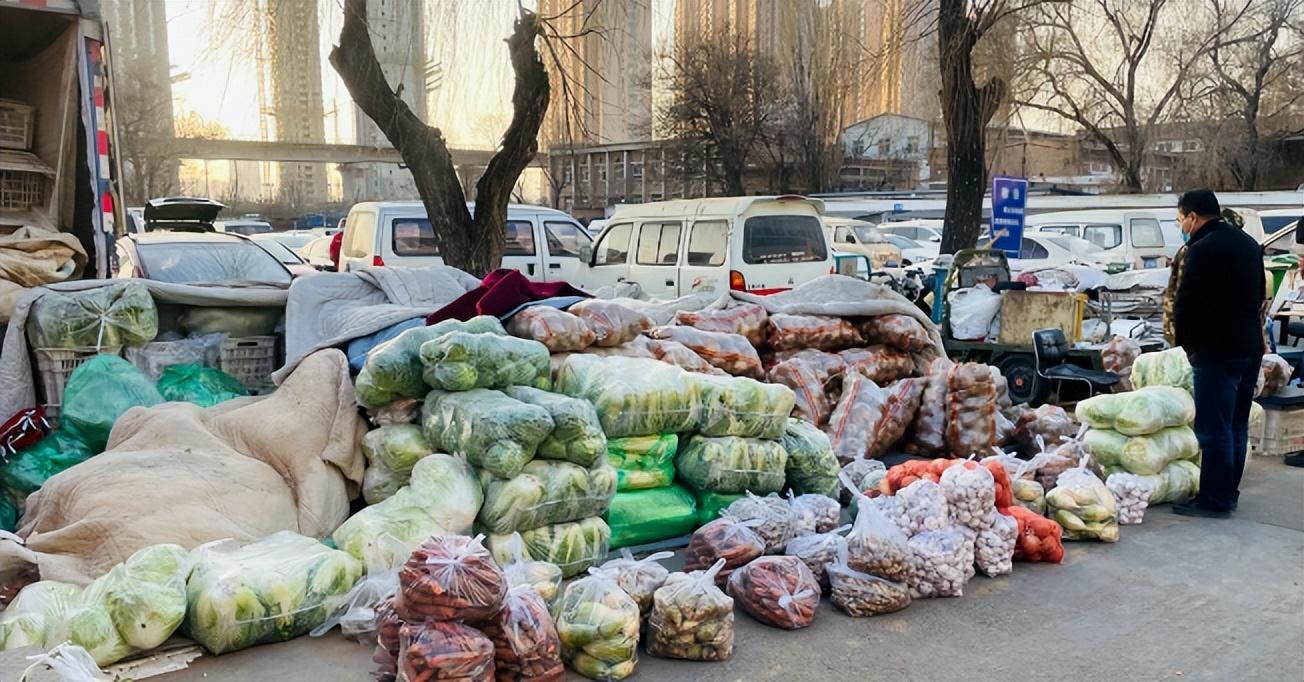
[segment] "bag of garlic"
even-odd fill
[[[1141,524],[1152,496],[1158,488],[1157,476],[1140,476],[1129,473],[1114,473],[1109,475],[1105,482],[1106,486],[1114,496],[1118,507],[1118,524],[1123,525]]]
[[[851,617],[864,617],[886,614],[901,610],[910,605],[911,597],[909,586],[903,582],[897,582],[852,569],[847,563],[848,551],[844,545],[839,551],[838,560],[826,567],[826,572],[831,591],[831,601],[838,608]]]
[[[975,542],[975,564],[978,570],[990,577],[1005,575],[1012,571],[1013,555],[1018,536],[1018,521],[1013,517],[997,513],[988,527],[978,532]]]
[[[928,531],[942,530],[951,526],[950,512],[946,494],[939,484],[926,479],[920,479],[903,488],[894,496],[896,501],[894,521],[899,529],[910,537]]]
[[[996,514],[994,478],[988,469],[971,460],[952,465],[942,473],[940,484],[947,500],[951,520],[976,531],[980,531],[990,527]]]
[[[794,535],[830,532],[840,524],[841,516],[841,507],[836,499],[822,494],[811,494],[795,495],[789,491],[789,502],[793,515],[792,522]]]
[[[943,530],[930,530],[912,537],[909,542],[911,553],[911,567],[909,584],[913,598],[952,597],[962,596],[963,587],[974,574],[975,548],[974,532],[961,526],[953,526]]]

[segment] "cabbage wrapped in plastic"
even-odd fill
[[[690,374],[677,367],[652,359],[613,357],[598,357],[586,354],[577,354],[568,358],[559,373],[556,389],[560,393],[587,400],[595,405],[605,433],[610,438],[691,431],[696,428],[701,407],[701,388],[695,374]]]
[[[133,651],[114,625],[108,610],[100,599],[87,599],[84,595],[82,604],[73,608],[68,614],[64,625],[67,641],[86,650],[99,666],[108,665],[124,658]]]
[[[555,609],[557,631],[561,641],[563,657],[576,672],[591,679],[604,681],[621,680],[633,674],[636,667],[641,619],[638,605],[607,573],[597,572],[568,584]]]
[[[472,465],[502,478],[514,478],[534,456],[539,444],[553,431],[554,423],[547,410],[512,398],[497,390],[473,389],[465,392],[445,392],[432,389],[423,405],[422,420],[424,433],[431,444],[447,452],[464,455]]]
[[[422,377],[424,368],[420,356],[420,349],[424,343],[455,331],[506,335],[505,331],[496,317],[479,316],[467,321],[446,320],[434,325],[409,329],[389,341],[380,344],[367,353],[367,358],[355,382],[359,405],[369,408],[380,408],[400,398],[422,398],[429,389]]]
[[[388,499],[360,510],[337,528],[332,535],[335,545],[357,559],[367,561],[369,557],[388,565],[394,562],[392,543],[381,542],[382,536],[388,535],[411,547],[433,535],[469,532],[483,500],[481,489],[474,473],[464,459],[441,453],[425,456],[413,468],[409,483]]]
[[[1200,469],[1196,462],[1189,460],[1177,460],[1167,465],[1160,473],[1153,475],[1137,475],[1149,485],[1153,485],[1154,490],[1148,501],[1149,506],[1172,502],[1184,501],[1196,495],[1199,490]],[[1116,465],[1103,468],[1106,478],[1115,473],[1129,473],[1121,466]]]
[[[729,436],[716,438],[693,435],[676,456],[676,468],[681,478],[697,489],[734,493],[751,492],[761,494],[778,491],[783,487],[788,453],[780,442]]]
[[[346,553],[290,531],[281,531],[257,542],[242,546],[229,539],[201,545],[193,554],[195,565],[187,584],[187,611],[185,623],[187,634],[211,653],[219,654],[266,642],[284,641],[307,633],[321,624],[344,599],[362,573],[362,563]]]
[[[808,421],[789,418],[781,442],[788,455],[785,467],[786,482],[796,494],[814,493],[837,498],[840,492],[839,479],[840,466],[828,436]]]
[[[1161,352],[1143,353],[1132,363],[1131,382],[1136,389],[1151,386],[1171,386],[1181,388],[1189,393],[1193,392],[1193,370],[1186,353],[1184,349],[1179,346]]]
[[[532,561],[543,561],[558,566],[565,577],[569,578],[601,563],[607,555],[611,534],[610,528],[601,518],[590,518],[579,521],[556,524],[519,532],[526,555]],[[488,535],[486,542],[495,560],[501,564],[511,560],[514,556],[511,550],[511,535]]]
[[[1178,460],[1198,458],[1200,451],[1199,443],[1192,429],[1186,426],[1167,428],[1150,435],[1128,437],[1115,431],[1090,429],[1083,437],[1084,443],[1091,451],[1099,465],[1103,467],[1121,466],[1127,472],[1140,475],[1157,475],[1171,463]]]
[[[762,383],[748,378],[705,375],[696,378],[701,387],[702,407],[697,432],[709,436],[735,436],[770,439],[777,439],[782,435],[796,399],[792,390],[783,385]]]
[[[363,485],[364,498],[368,504],[376,504],[395,494],[400,487],[407,484],[413,467],[421,459],[434,451],[418,426],[407,424],[382,426],[367,433],[362,439],[362,449],[368,463]]]
[[[46,641],[57,639],[62,642],[62,630],[67,614],[80,604],[82,588],[76,585],[54,581],[46,580],[32,583],[23,588],[4,611],[0,613],[0,642],[5,650],[30,646],[49,648],[60,642],[54,640],[47,646]]]
[[[114,626],[128,645],[139,650],[153,649],[163,644],[183,622],[186,606],[186,581],[191,569],[190,553],[178,544],[162,544],[144,548],[134,553],[123,563],[113,568],[104,578],[103,601]]]
[[[92,452],[98,453],[104,450],[113,426],[119,417],[129,409],[138,406],[152,406],[165,401],[151,380],[132,364],[116,356],[102,354],[92,358],[73,371],[69,378],[63,397],[61,419],[79,434]]]
[[[46,290],[32,305],[26,329],[31,345],[36,348],[67,348],[139,346],[153,341],[158,334],[158,318],[156,305],[144,283],[129,281],[82,291],[64,291]]]
[[[504,389],[507,395],[528,404],[536,405],[548,411],[554,423],[553,431],[540,442],[536,454],[539,458],[568,461],[586,468],[591,466],[606,453],[607,441],[596,411],[591,404],[583,400],[524,386],[515,386]]]
[[[492,533],[503,534],[597,516],[605,512],[616,490],[616,471],[604,462],[590,470],[565,461],[535,460],[525,465],[521,473],[510,479],[497,479],[487,472],[479,472],[485,502],[479,511],[478,522]]]
[[[423,378],[426,384],[434,388],[450,391],[464,391],[476,388],[504,388],[508,386],[519,385],[548,388],[550,384],[549,352],[546,346],[535,341],[497,334],[481,334],[457,331],[423,343],[419,352],[424,367]]]
[[[675,474],[674,461],[679,441],[677,434],[670,433],[657,436],[636,436],[609,439],[606,458],[617,470],[617,491],[627,491],[664,487],[672,484]]]
[[[1195,405],[1190,393],[1178,388],[1160,385],[1141,388],[1127,393],[1098,395],[1079,402],[1075,410],[1078,420],[1096,429],[1113,429],[1125,435],[1134,436],[1153,434],[1165,428],[1192,424],[1195,414]]]

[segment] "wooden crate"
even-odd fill
[[[29,151],[33,145],[34,107],[22,102],[6,99],[0,99],[0,148],[24,151]]]
[[[1264,418],[1259,428],[1252,428],[1250,434],[1250,451],[1252,455],[1279,456],[1304,451],[1304,405],[1279,406],[1275,405],[1264,405]]]
[[[1082,337],[1082,322],[1086,307],[1087,297],[1082,294],[1067,292],[1005,291],[1001,295],[999,344],[1032,345],[1032,333],[1040,329],[1061,328],[1070,344],[1077,341]]]

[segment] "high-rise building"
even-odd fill
[[[324,114],[317,3],[296,1],[273,2],[267,3],[266,22],[270,61],[273,107],[276,117],[276,140],[284,142],[325,143]],[[325,201],[327,184],[325,164],[283,162],[278,165],[280,200],[294,206],[311,206]]]
[[[649,139],[651,126],[652,0],[539,0],[539,14],[551,18],[560,34],[577,36],[569,40],[569,49],[556,49],[561,74],[550,71],[552,98],[543,128],[543,146],[624,142]]]

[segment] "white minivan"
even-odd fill
[[[1176,209],[1153,209],[1113,210],[1094,210],[1046,213],[1029,216],[1026,220],[1028,231],[1064,235],[1084,239],[1101,248],[1108,262],[1128,269],[1166,267],[1182,243],[1180,232],[1176,225]]]
[[[341,270],[346,271],[368,266],[390,266],[419,267],[442,264],[434,238],[434,233],[423,203],[418,201],[401,202],[366,202],[353,205],[346,218],[340,257]],[[583,268],[582,255],[587,256],[593,240],[576,220],[564,212],[535,205],[509,204],[502,267],[516,269],[535,281],[576,281]],[[474,212],[474,203],[467,203],[468,209]]]
[[[783,291],[832,272],[834,259],[822,227],[823,201],[799,196],[786,195],[676,200],[624,206],[614,212],[598,237],[582,284],[590,290],[627,282],[638,284],[647,297],[665,299],[697,292],[736,290],[762,294]]]

